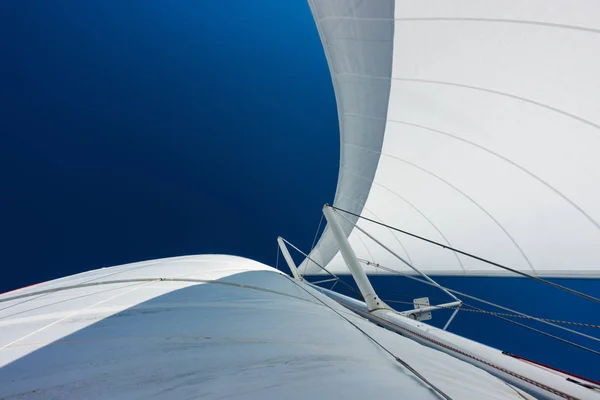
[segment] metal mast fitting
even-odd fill
[[[336,217],[332,208],[326,204],[323,208],[323,212],[335,239],[340,249],[341,254],[353,277],[370,311],[381,309],[391,309],[376,294],[365,272],[362,268]]]

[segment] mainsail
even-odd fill
[[[340,172],[334,205],[341,208],[525,272],[539,276],[600,277],[600,162],[598,158],[600,142],[600,7],[596,1],[580,0],[493,1],[309,0],[330,68],[338,106],[341,142]],[[349,221],[340,220],[358,257],[412,274],[409,268],[354,227],[355,223],[422,271],[442,275],[490,275],[507,273],[487,264],[437,247],[351,215]],[[329,229],[325,230],[310,257],[333,273],[347,270]],[[320,267],[306,260],[300,269],[308,274],[321,272]],[[382,271],[366,266],[368,272]]]

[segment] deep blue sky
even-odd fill
[[[168,256],[208,253],[227,253],[249,257],[272,265],[275,260],[277,235],[283,235],[304,249],[309,248],[321,215],[322,204],[333,200],[338,171],[339,141],[336,109],[329,71],[306,0],[214,1],[182,0],[92,0],[30,1],[0,0],[0,209],[1,292],[29,284],[100,267]],[[451,330],[497,347],[600,380],[597,357],[486,316],[460,313]],[[539,316],[597,323],[597,306],[519,279],[444,278],[442,283]],[[373,279],[383,299],[408,300],[425,295],[440,297],[439,293],[404,279]],[[600,285],[595,281],[565,281],[561,282],[600,297]],[[434,312],[434,324],[443,325],[445,315]],[[594,343],[571,336],[566,337],[595,348]]]
[[[321,204],[333,201],[338,172],[339,142],[336,106],[328,68],[308,5],[305,0],[218,1],[106,0],[16,1],[0,1],[0,116],[1,248],[4,277],[0,281],[0,291],[99,267],[160,257],[205,253],[229,253],[248,257],[270,264],[274,263],[277,235],[283,235],[304,248],[309,248],[320,218]]]

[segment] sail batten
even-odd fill
[[[498,263],[539,276],[600,277],[600,205],[600,83],[600,7],[593,1],[425,1],[315,1],[310,1],[331,69],[338,106],[342,155],[335,206],[361,215],[374,214],[380,221],[465,250]],[[407,268],[393,262],[393,256],[359,234],[352,224],[362,227],[397,252],[409,255],[419,269],[431,274],[456,275],[500,275],[504,273],[482,263],[433,248],[364,222],[353,220],[343,226],[359,257],[410,272]],[[346,269],[327,228],[311,256],[336,273]],[[392,34],[391,52],[377,54],[391,63],[390,74],[371,65],[382,61],[361,50],[375,38],[381,41],[374,47],[391,44],[384,32]],[[370,100],[377,87],[390,90],[384,103]],[[320,269],[305,262],[308,274]],[[361,87],[354,82],[369,82]],[[381,139],[381,147],[372,144]]]

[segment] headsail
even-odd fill
[[[309,0],[329,64],[337,98],[341,135],[341,155],[338,185],[334,205],[528,273],[544,276],[600,276],[600,162],[598,158],[600,142],[600,7],[593,1],[421,1],[388,0],[366,1]],[[343,225],[358,256],[406,272],[412,271],[352,226],[356,223],[428,274],[479,275],[501,274],[505,271],[391,231],[384,227],[355,218]],[[310,256],[333,272],[346,268],[327,229]],[[300,267],[307,273],[320,272],[313,262]]]
[[[476,367],[380,328],[353,314],[304,283],[296,282],[270,267],[244,258],[220,255],[205,255],[169,258],[94,270],[0,295],[0,398],[40,399],[55,398],[65,399],[148,398],[165,399],[198,398],[270,399],[343,398],[362,399],[371,396],[381,399],[396,399],[400,393],[407,398],[436,400],[441,398],[513,400],[532,399],[528,395]]]

